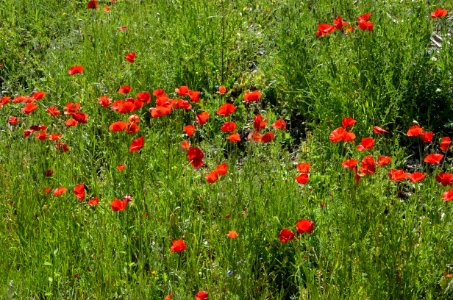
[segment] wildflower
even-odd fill
[[[391,157],[387,156],[380,156],[379,155],[378,160],[377,166],[383,166],[389,164],[391,161]]]
[[[284,120],[280,119],[281,120],[276,120],[272,125],[273,128],[282,130],[286,130],[286,122]]]
[[[46,111],[49,115],[54,116],[59,116],[60,114],[60,112],[56,106],[51,106],[47,108]]]
[[[67,191],[67,188],[61,186],[55,189],[54,190],[52,194],[54,195],[52,196],[59,196],[63,194]]]
[[[413,172],[415,173],[410,174],[409,179],[412,182],[419,182],[423,180],[427,175],[426,173],[417,172]]]
[[[128,123],[123,121],[116,121],[109,126],[109,130],[113,132],[115,132],[124,131],[127,127]]]
[[[431,142],[433,138],[433,134],[435,134],[431,131],[429,132],[422,132],[420,136],[421,136],[422,140],[426,143],[430,143]]]
[[[93,198],[88,201],[88,204],[92,207],[96,206],[97,204],[98,206],[99,201],[100,200],[96,197]]]
[[[388,173],[389,178],[394,181],[400,181],[405,179],[409,177],[411,175],[408,173],[404,172],[404,170],[396,169],[390,169]]]
[[[195,295],[195,299],[198,300],[208,300],[208,292],[204,291],[200,291],[196,294]]]
[[[309,178],[308,174],[304,173],[299,175],[294,179],[300,184],[306,184],[308,182]]]
[[[438,8],[431,13],[431,17],[434,19],[435,18],[443,17],[447,16],[448,12],[446,9],[440,8]]]
[[[444,202],[451,201],[453,200],[453,189],[449,189],[448,191],[443,193],[442,196],[442,198]]]
[[[83,72],[83,66],[79,65],[75,65],[77,66],[74,66],[70,68],[69,67],[68,73],[69,75],[82,74]]]
[[[172,245],[170,249],[171,252],[181,252],[185,250],[186,248],[186,244],[183,239],[178,239],[180,240],[174,240],[172,241]]]
[[[234,230],[230,230],[227,235],[228,238],[234,239],[238,237],[238,235],[236,231]]]
[[[149,92],[138,92],[136,95],[136,99],[141,102],[144,103],[149,104],[151,100],[151,96]]]
[[[117,170],[119,171],[123,171],[125,169],[125,165],[123,164],[121,164],[117,166]]]
[[[237,142],[241,141],[241,139],[239,133],[234,133],[230,135],[227,138],[225,138],[231,142],[237,143]]]
[[[360,151],[364,151],[368,149],[372,149],[374,146],[374,144],[375,140],[373,138],[369,137],[365,138],[363,138],[360,145],[356,146],[356,149]]]
[[[129,150],[129,152],[135,152],[141,149],[144,145],[144,136],[142,136],[132,141]]]
[[[262,95],[258,90],[254,90],[253,92],[247,91],[245,92],[244,99],[245,102],[258,102],[260,99]]]
[[[344,129],[347,129],[348,127],[352,127],[356,122],[357,121],[349,117],[347,117],[342,119],[342,125]]]
[[[444,186],[451,185],[453,181],[453,174],[451,174],[447,172],[440,172],[435,178],[437,182],[441,183]]]
[[[202,112],[196,115],[196,122],[200,125],[201,125],[205,124],[210,117],[209,113],[205,112]]]
[[[267,121],[268,120],[263,120],[262,116],[259,114],[257,114],[254,119],[254,123],[253,125],[256,132],[259,132],[266,127]]]
[[[134,52],[129,52],[131,53],[127,53],[125,56],[125,58],[128,62],[133,63],[134,63],[136,57],[136,53]]]
[[[191,164],[194,168],[199,168],[203,165],[203,161],[202,160],[204,156],[204,154],[200,148],[196,147],[192,147],[188,150],[187,157]]]
[[[87,9],[97,9],[98,7],[98,2],[95,0],[90,0],[87,4]]]
[[[323,23],[318,25],[318,32],[316,32],[316,36],[319,37],[324,36],[328,34],[333,32],[335,30],[335,26],[325,23]]]
[[[189,98],[190,98],[192,102],[199,102],[201,93],[200,91],[195,91],[189,90],[188,95],[189,93]]]
[[[306,219],[300,219],[296,224],[296,228],[298,233],[312,233],[314,229],[314,222],[310,220]]]
[[[407,136],[412,137],[418,136],[422,134],[423,132],[423,130],[418,124],[410,127],[409,128],[407,134]]]
[[[223,163],[219,165],[216,168],[217,173],[222,176],[226,174],[228,169],[227,170],[228,166],[227,163]]]
[[[343,30],[341,29],[350,23],[343,21],[341,16],[338,16],[337,18],[333,20],[333,23],[336,29],[339,30]]]
[[[302,162],[297,165],[297,170],[301,173],[309,173],[310,169],[310,164],[308,163]]]
[[[451,143],[451,138],[449,137],[443,137],[441,140],[439,147],[440,149],[441,150],[445,152],[448,151],[449,148]]]
[[[385,133],[388,133],[388,131],[380,127],[376,126],[374,126],[373,129],[374,133],[378,135]]]
[[[219,86],[218,91],[219,94],[224,95],[227,91],[226,87],[222,85],[223,86]]]
[[[127,94],[133,89],[129,86],[125,85],[126,86],[122,86],[118,89],[117,93],[120,94]]]
[[[223,132],[234,132],[232,131],[236,130],[237,126],[235,122],[223,122],[225,123],[221,126],[220,130]]]
[[[19,119],[17,117],[13,116],[9,116],[8,121],[9,124],[12,125],[17,125],[19,123]]]
[[[236,110],[237,106],[233,106],[235,105],[228,103],[226,103],[222,105],[216,110],[217,115],[224,116],[226,117],[232,114]]]
[[[184,132],[188,135],[186,136],[192,137],[195,132],[195,126],[191,125],[187,125],[183,127]]]
[[[78,200],[83,201],[85,198],[85,186],[82,182],[82,184],[76,185],[73,190]]]
[[[101,106],[106,107],[107,107],[112,103],[112,99],[106,96],[102,96],[98,98],[98,102]]]
[[[26,104],[22,109],[22,112],[26,114],[29,114],[38,108],[38,105],[34,103],[30,103]]]
[[[346,168],[352,169],[357,165],[358,161],[359,160],[350,159],[345,161],[342,164],[343,167]]]
[[[274,140],[275,137],[273,132],[270,131],[266,133],[261,137],[261,142],[264,143],[268,143]]]
[[[32,98],[35,100],[39,100],[43,98],[44,96],[45,98],[46,93],[43,91],[36,91],[38,92],[34,92],[32,95]]]
[[[211,172],[207,174],[205,178],[207,182],[212,183],[216,182],[218,179],[218,171],[216,170],[215,170],[211,171]]]
[[[127,199],[120,200],[115,198],[110,204],[113,211],[121,211],[126,209],[128,201],[127,200]]]
[[[279,233],[279,238],[282,243],[285,243],[289,241],[294,239],[294,233],[290,230],[286,228],[283,228]]]
[[[175,89],[175,91],[178,95],[183,96],[187,96],[189,93],[189,88],[186,86],[180,86],[180,87]]]
[[[444,156],[443,154],[429,154],[424,158],[424,162],[434,164],[440,164],[440,162]]]

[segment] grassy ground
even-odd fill
[[[453,93],[451,19],[429,17],[438,6],[451,10],[452,2],[432,1],[297,1],[100,1],[98,9],[87,9],[87,1],[3,1],[0,7],[0,96],[15,99],[45,90],[46,94],[34,112],[24,114],[25,103],[7,103],[0,108],[0,190],[2,197],[0,204],[0,299],[161,299],[170,294],[176,299],[191,299],[200,290],[208,291],[210,299],[389,299],[448,299],[453,294],[453,219],[451,201],[442,201],[442,194],[451,189],[434,179],[442,172],[452,172],[451,149],[441,152],[439,142],[443,136],[453,136]],[[162,87],[170,99],[183,98],[193,106],[191,110],[175,109],[168,115],[154,119],[148,110],[156,105],[156,98],[133,113],[140,117],[138,133],[112,132],[108,127],[117,120],[128,122],[128,116],[100,106],[97,99],[104,95],[114,100],[135,97],[138,91],[151,92]],[[370,11],[373,31],[353,30],[349,35],[337,30],[323,37],[315,36],[319,23],[330,23],[339,15],[357,27],[357,17]],[[353,172],[340,165],[347,159],[359,159],[358,168],[366,155],[392,157],[391,163],[355,181]],[[348,115],[358,121],[351,129],[357,137],[354,142],[331,143],[329,135]],[[268,121],[261,133],[273,132],[275,138],[270,144],[247,140],[258,112]],[[69,128],[65,123],[72,115],[63,113],[67,102],[80,103],[80,112],[87,113],[88,121]],[[179,145],[184,139],[204,152],[203,167],[193,168],[187,157],[187,151]],[[427,173],[426,179],[418,182],[390,180],[389,169]],[[435,135],[431,144],[405,134],[415,121]],[[219,130],[225,121],[236,121],[241,141],[236,144],[225,139],[229,135]],[[40,140],[35,136],[44,130],[48,134],[63,134],[60,141],[70,146],[67,152],[57,151],[56,141]],[[299,184],[295,179],[299,162],[311,163],[307,183]],[[211,184],[206,181],[207,174],[226,161],[228,173]],[[201,92],[200,102],[194,102],[174,91],[180,85]],[[314,222],[313,233],[296,233],[296,223],[303,218]],[[215,113],[221,104],[228,102],[238,107],[228,118]],[[375,138],[374,148],[361,152],[355,148],[365,136]],[[132,199],[124,210],[113,211],[111,203],[130,194]],[[263,95],[258,102],[244,102],[246,92],[258,89]],[[429,153],[445,154],[438,166],[423,162]],[[295,232],[295,238],[285,243],[278,238],[283,227]],[[128,151],[132,141],[144,136],[144,147],[135,152]],[[181,252],[171,252],[172,241],[183,239],[187,248]],[[72,189],[83,182],[86,196],[80,201]],[[202,126],[194,118],[204,110],[211,118]],[[274,129],[271,125],[278,119],[286,120],[287,130]],[[197,132],[189,138],[182,127],[194,123]],[[68,75],[69,67],[83,65],[83,74]],[[116,93],[123,84],[133,87],[129,96]],[[44,123],[48,129],[37,129],[26,138],[23,131]],[[390,131],[382,136],[372,132],[375,124]],[[45,110],[55,105],[62,113],[51,117]],[[442,37],[442,48],[432,44],[431,35]],[[137,52],[133,64],[124,58],[128,52]],[[52,193],[59,186],[68,190],[58,197]],[[19,118],[19,124],[8,124],[10,115]],[[99,204],[91,207],[87,201],[97,196]],[[232,229],[238,233],[237,239],[226,237]],[[227,87],[227,94],[217,93],[220,85]]]

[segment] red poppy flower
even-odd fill
[[[453,200],[453,189],[451,189],[446,192],[445,191],[442,195],[442,198],[444,202],[451,201]]]
[[[149,111],[150,112],[152,117],[154,118],[158,118],[167,115],[171,113],[171,106],[170,108],[161,106],[157,106],[156,108],[150,108]]]
[[[447,172],[440,172],[439,175],[436,176],[435,179],[444,186],[451,185],[453,181],[453,174],[451,174]]]
[[[228,238],[233,239],[237,238],[238,237],[238,233],[234,230],[230,230],[227,235]]]
[[[237,126],[235,122],[223,122],[225,123],[221,126],[220,130],[223,132],[234,132],[232,131],[236,130]]]
[[[120,32],[126,30],[128,26],[122,26],[118,28],[118,32],[119,30]]]
[[[158,97],[156,98],[165,97],[167,96],[164,90],[160,89],[155,89],[153,92],[153,96]]]
[[[72,115],[74,113],[78,112],[79,108],[80,110],[80,105],[79,103],[67,102],[64,108],[64,114],[68,115]]]
[[[342,119],[342,124],[343,128],[347,129],[348,127],[352,127],[356,122],[357,121],[349,117],[347,117]]]
[[[195,132],[195,126],[193,125],[187,125],[183,127],[183,129],[185,132],[189,137],[193,136],[193,135]]]
[[[346,131],[343,127],[339,127],[332,131],[329,136],[330,141],[334,143],[341,141],[347,141],[345,142],[352,141],[356,138],[354,137],[356,137],[354,133],[350,131]]]
[[[126,209],[128,201],[126,200],[128,199],[120,200],[115,198],[110,204],[113,211],[121,211]]]
[[[82,184],[76,185],[73,190],[78,200],[83,201],[85,198],[85,186],[82,182]]]
[[[68,145],[65,144],[65,143],[58,141],[56,145],[55,146],[56,149],[61,152],[67,152],[69,149]]]
[[[279,238],[282,243],[285,243],[294,239],[294,233],[290,230],[286,228],[283,228],[279,233]]]
[[[185,149],[189,149],[190,147],[190,142],[185,140],[180,143],[181,148]]]
[[[13,116],[9,116],[8,121],[9,124],[11,125],[15,125],[19,123],[19,119],[17,117]]]
[[[431,142],[433,138],[433,134],[435,134],[431,131],[429,132],[422,132],[420,136],[421,136],[422,140],[426,143],[430,143]]]
[[[195,299],[198,300],[208,300],[208,292],[204,291],[200,291],[196,294],[195,295]]]
[[[36,91],[38,92],[34,92],[32,95],[32,98],[35,100],[39,100],[43,98],[44,96],[45,98],[46,93],[43,91]]]
[[[22,112],[26,114],[29,114],[38,108],[38,105],[34,103],[30,103],[26,104],[22,109]]]
[[[254,131],[249,133],[248,137],[249,141],[251,139],[256,142],[261,141],[262,135],[258,132],[254,132]]]
[[[55,172],[55,170],[51,169],[49,169],[45,171],[44,174],[45,177],[49,177],[53,175]]]
[[[388,133],[388,131],[380,127],[376,126],[374,126],[373,129],[374,133],[378,135],[386,133]]]
[[[323,23],[318,25],[318,32],[316,32],[316,36],[321,37],[333,32],[335,30],[335,26],[325,23]]]
[[[101,106],[106,107],[107,107],[112,103],[112,99],[107,96],[102,96],[98,98],[98,102]]]
[[[297,165],[297,170],[301,173],[309,173],[310,169],[310,164],[308,163],[302,162]]]
[[[368,149],[372,149],[374,146],[375,139],[374,141],[374,139],[370,137],[367,137],[362,139],[361,144],[356,147],[358,151],[364,151]]]
[[[448,12],[446,9],[440,8],[438,8],[432,12],[431,15],[432,18],[436,18],[443,17],[447,16]]]
[[[282,130],[286,130],[286,122],[284,120],[280,119],[281,120],[276,120],[272,125],[273,128]]]
[[[137,100],[143,103],[149,104],[151,100],[151,96],[149,92],[138,92],[136,95],[136,100]]]
[[[46,111],[49,115],[54,116],[59,116],[60,114],[60,112],[56,106],[51,106],[47,108]]]
[[[123,121],[116,121],[109,126],[109,130],[113,132],[115,132],[124,131],[127,127],[128,123]]]
[[[28,129],[24,130],[24,136],[27,137],[31,135],[31,134],[35,131],[31,129]]]
[[[230,135],[227,138],[225,138],[231,142],[237,143],[237,142],[241,141],[241,139],[239,133],[234,133]]]
[[[342,20],[341,16],[338,16],[334,21],[333,19],[333,23],[336,29],[341,30],[342,30],[342,28],[349,24],[349,23]]]
[[[268,143],[274,140],[275,137],[273,132],[270,131],[266,133],[261,137],[261,142],[264,143]]]
[[[62,136],[62,134],[50,134],[49,136],[49,140],[56,141],[58,141]]]
[[[45,140],[47,139],[47,135],[46,131],[41,131],[35,134],[35,135],[37,139],[41,140]]]
[[[226,103],[222,105],[216,110],[217,115],[224,116],[226,117],[232,114],[236,110],[237,106],[233,106],[235,105],[228,103]]]
[[[129,86],[125,85],[126,86],[122,86],[118,89],[117,93],[120,94],[127,94],[133,89]]]
[[[449,148],[451,143],[451,138],[449,137],[443,137],[441,140],[440,144],[439,146],[440,150],[444,151],[448,151]]]
[[[131,53],[127,53],[125,56],[125,58],[128,62],[133,63],[134,63],[136,57],[136,53],[134,52],[129,52]]]
[[[361,172],[366,175],[367,174],[374,174],[376,171],[375,166],[375,162],[374,158],[370,155],[364,157],[361,164]]]
[[[189,94],[189,90],[188,86],[180,86],[180,87],[175,89],[175,91],[178,95],[183,96],[187,96]]]
[[[387,156],[379,156],[377,166],[383,166],[389,164],[391,161],[391,157]]]
[[[388,173],[389,178],[394,181],[400,181],[405,179],[409,177],[411,175],[403,170],[397,169],[390,169]]]
[[[228,167],[227,163],[223,163],[221,164],[216,167],[216,170],[220,176],[221,174],[222,176],[227,174],[227,167]]]
[[[210,115],[206,112],[202,112],[196,115],[196,122],[200,125],[201,125],[205,124],[210,117]]]
[[[88,114],[79,112],[75,112],[77,113],[73,113],[72,116],[74,119],[80,123],[84,124],[87,123]]]
[[[90,0],[87,5],[87,8],[90,9],[97,9],[98,7],[98,2],[95,0]]]
[[[139,123],[140,121],[140,117],[138,115],[134,114],[132,116],[131,114],[128,118],[129,123]]]
[[[119,171],[123,171],[125,169],[125,165],[123,164],[121,164],[117,166],[117,170]]]
[[[411,174],[410,173],[409,180],[412,182],[419,182],[423,180],[426,176],[428,174],[419,172],[415,172]]]
[[[255,117],[253,126],[256,131],[256,132],[260,132],[260,130],[265,128],[267,124],[267,120],[263,120],[262,116],[259,114],[258,113]]]
[[[183,239],[178,239],[180,240],[174,240],[172,241],[172,245],[170,249],[171,252],[181,252],[185,250],[186,248],[186,244]]]
[[[366,31],[366,30],[371,32],[372,31],[373,31],[374,24],[372,22],[368,21],[364,22],[359,22],[358,24],[359,28],[365,31]]]
[[[78,123],[75,119],[71,118],[65,121],[65,125],[68,127],[76,126]]]
[[[188,159],[194,168],[199,168],[203,165],[203,161],[202,160],[204,156],[204,154],[200,148],[196,147],[192,147],[188,150],[187,157]]]
[[[49,193],[50,193],[52,189],[50,188],[52,187],[47,187],[45,188],[44,188],[43,192],[48,194]]]
[[[8,104],[9,102],[10,104],[10,100],[11,98],[7,96],[4,96],[0,98],[0,108],[4,105]]]
[[[132,141],[129,150],[129,152],[135,152],[141,149],[144,145],[144,136],[142,136]]]
[[[59,196],[63,194],[67,191],[67,188],[61,186],[55,189],[54,190],[52,194],[54,195],[52,196]]]
[[[424,162],[434,164],[440,164],[440,162],[444,156],[443,154],[429,154],[424,158]]]
[[[127,125],[126,132],[126,133],[130,134],[134,134],[138,132],[140,128],[136,123],[130,123]]]
[[[227,91],[226,87],[224,86],[219,86],[218,91],[218,93],[222,95],[226,93]]]
[[[218,179],[218,171],[216,170],[215,170],[211,171],[211,172],[207,174],[205,178],[207,182],[212,183],[216,182]]]
[[[298,233],[312,233],[314,229],[314,222],[310,220],[306,219],[300,219],[296,224],[296,228]]]
[[[345,161],[342,164],[343,167],[346,168],[352,169],[357,166],[358,160],[350,159]]]
[[[104,8],[104,12],[109,12],[110,10],[110,6],[105,6]]]
[[[82,74],[83,72],[83,66],[79,65],[75,66],[74,66],[69,69],[68,72],[69,75]]]
[[[96,197],[93,198],[88,201],[88,204],[92,207],[96,206],[97,204],[98,206],[99,201],[100,200]]]
[[[245,92],[244,99],[245,102],[258,102],[260,99],[262,95],[258,90],[254,90],[253,92],[247,91]]]
[[[410,127],[409,128],[407,134],[407,136],[413,137],[421,135],[423,132],[423,130],[418,124]]]
[[[200,91],[195,91],[189,90],[188,94],[190,99],[191,99],[192,102],[199,102],[201,93]]]
[[[308,182],[309,178],[308,174],[304,173],[299,175],[294,179],[300,184],[306,184]]]

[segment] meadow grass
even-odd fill
[[[439,6],[452,10],[451,3],[435,1],[293,1],[175,1],[101,1],[97,10],[87,9],[87,1],[3,0],[0,9],[0,97],[30,96],[36,91],[45,91],[47,96],[37,101],[38,109],[29,114],[22,113],[23,103],[10,103],[0,106],[0,190],[2,197],[0,204],[0,299],[162,299],[171,293],[174,299],[192,299],[199,290],[206,290],[213,299],[449,299],[453,294],[453,219],[451,201],[442,201],[442,193],[449,190],[434,179],[441,172],[452,172],[451,147],[438,166],[422,162],[429,153],[439,153],[439,138],[452,135],[453,73],[450,18],[431,19],[430,13]],[[190,110],[174,109],[171,114],[153,119],[148,109],[156,104],[156,97],[135,112],[140,118],[138,133],[112,132],[108,127],[117,120],[127,121],[128,116],[100,106],[97,100],[103,94],[115,100],[128,97],[117,93],[119,86],[132,86],[131,98],[138,92],[164,89],[170,98],[188,98],[173,91],[181,85],[201,92],[201,100]],[[372,12],[373,32],[356,29],[349,34],[336,31],[324,37],[315,37],[319,23],[330,23],[339,15],[356,26],[357,16]],[[345,169],[340,163],[353,158],[361,160],[367,155],[392,157],[392,162],[361,178],[357,184],[353,171]],[[357,136],[355,142],[331,143],[329,135],[347,116],[358,120],[352,129]],[[46,124],[48,133],[63,133],[61,140],[70,147],[68,152],[57,151],[54,141],[36,139],[36,131],[26,138],[23,131],[35,125]],[[270,144],[247,140],[258,112],[268,122],[262,133],[273,131],[275,138]],[[80,111],[88,115],[87,123],[68,128],[63,110],[67,102],[80,103]],[[285,227],[296,233],[295,225],[301,218],[314,221],[314,232],[295,235],[294,239],[282,244],[278,233]],[[187,157],[187,151],[179,145],[184,139],[204,151],[203,168],[193,168]],[[422,182],[389,180],[389,169],[403,169],[411,173],[418,171],[428,174]],[[431,144],[405,134],[415,120],[426,130],[436,132]],[[225,121],[236,121],[241,142],[231,143],[219,129]],[[224,161],[228,164],[228,172],[211,185],[204,177]],[[309,182],[300,185],[294,178],[299,175],[296,166],[302,162],[310,163]],[[232,116],[220,117],[215,111],[226,101],[238,107]],[[355,150],[362,137],[375,137],[375,146],[363,153]],[[132,198],[125,210],[113,211],[110,203],[129,194]],[[245,91],[258,89],[263,95],[258,102],[244,102]],[[138,152],[128,151],[132,140],[144,136],[145,144]],[[172,241],[184,238],[187,248],[181,252],[171,252]],[[82,182],[85,186],[85,201],[78,200],[72,189]],[[195,123],[195,115],[205,110],[211,117],[203,126]],[[196,125],[196,134],[189,138],[182,129],[187,123]],[[272,129],[271,125],[278,119],[286,120],[287,130]],[[83,74],[68,75],[69,67],[83,65]],[[431,39],[433,33],[443,38],[442,47],[433,46]],[[62,115],[50,116],[45,110],[55,104]],[[391,132],[378,136],[372,132],[375,124]],[[53,190],[60,186],[69,189],[60,196],[52,196]],[[123,56],[132,51],[138,55],[131,64]],[[19,117],[18,125],[8,124],[9,115]],[[93,196],[100,198],[97,206],[86,204]],[[226,236],[231,229],[239,234],[234,240]],[[222,84],[228,91],[223,95],[217,91]],[[56,171],[50,176],[43,175],[49,170]]]

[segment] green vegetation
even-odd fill
[[[6,102],[0,106],[0,237],[0,299],[163,299],[171,293],[174,299],[192,299],[199,290],[208,291],[210,299],[450,299],[453,294],[453,225],[452,202],[441,199],[452,187],[438,183],[440,172],[452,173],[452,149],[439,150],[440,138],[453,135],[453,48],[451,39],[452,21],[448,17],[431,18],[430,14],[438,7],[453,9],[451,3],[436,1],[294,1],[237,0],[99,1],[98,9],[87,9],[87,1],[25,0],[3,0],[0,7],[0,98]],[[155,97],[130,113],[120,113],[97,103],[102,95],[114,101],[163,88],[170,99],[182,98],[192,109],[173,108],[171,113],[158,117],[149,112],[150,107],[166,107]],[[328,135],[342,124],[343,117],[355,118],[355,141],[332,143]],[[338,15],[355,27],[349,34],[344,28],[317,38],[318,24],[331,23]],[[255,116],[259,114],[267,121],[260,133],[272,132],[275,138],[266,143],[252,140]],[[188,150],[179,145],[185,139],[204,153],[202,168],[194,168],[188,158]],[[392,156],[391,162],[367,173],[363,163],[365,157]],[[435,134],[431,143],[405,134],[414,123]],[[396,179],[390,169],[427,174],[420,182]],[[233,143],[220,128],[227,121],[235,121],[241,142]],[[115,121],[122,121],[131,130],[130,114],[139,116],[137,133],[109,128]],[[299,162],[309,162],[308,182],[302,184],[295,180]],[[205,177],[222,163],[227,163],[227,173],[211,184]],[[296,233],[295,224],[303,218],[315,222],[312,233]],[[358,28],[357,17],[371,11],[372,32]],[[182,85],[202,93],[198,102],[174,90]],[[232,115],[222,116],[215,112],[226,102],[237,107]],[[362,152],[355,148],[364,137],[373,137],[375,144]],[[25,114],[18,98],[39,105],[35,111]],[[284,227],[295,233],[295,238],[284,243],[278,235]],[[171,251],[172,241],[183,239],[187,247],[182,252]],[[440,164],[423,162],[430,153],[444,154]],[[131,142],[144,136],[144,146],[136,151],[130,151]],[[358,159],[356,171],[341,166],[346,159]],[[260,101],[246,101],[248,90],[261,92]],[[112,210],[112,201],[125,198],[126,209]],[[211,116],[204,125],[196,121],[196,115],[203,111]],[[80,103],[79,114],[68,112],[68,102]],[[276,120],[286,120],[287,131],[271,127]],[[77,65],[83,66],[82,74],[68,75],[68,69]],[[195,134],[189,137],[182,129],[185,125],[194,124]],[[37,101],[26,98],[41,90],[47,94]],[[132,86],[129,95],[118,94],[119,86]],[[62,112],[57,117],[45,111],[52,105]],[[137,53],[133,64],[124,58],[130,51]],[[372,133],[375,125],[390,131],[385,134]],[[49,134],[62,134],[60,141],[49,140]],[[239,234],[235,239],[226,236],[232,229]],[[67,191],[58,196],[57,187],[66,187]],[[84,198],[76,187],[83,182]],[[227,93],[218,93],[219,86],[226,86]],[[80,122],[68,127],[70,117]],[[97,196],[100,204],[87,204]],[[10,115],[18,118],[18,124],[9,120]]]

